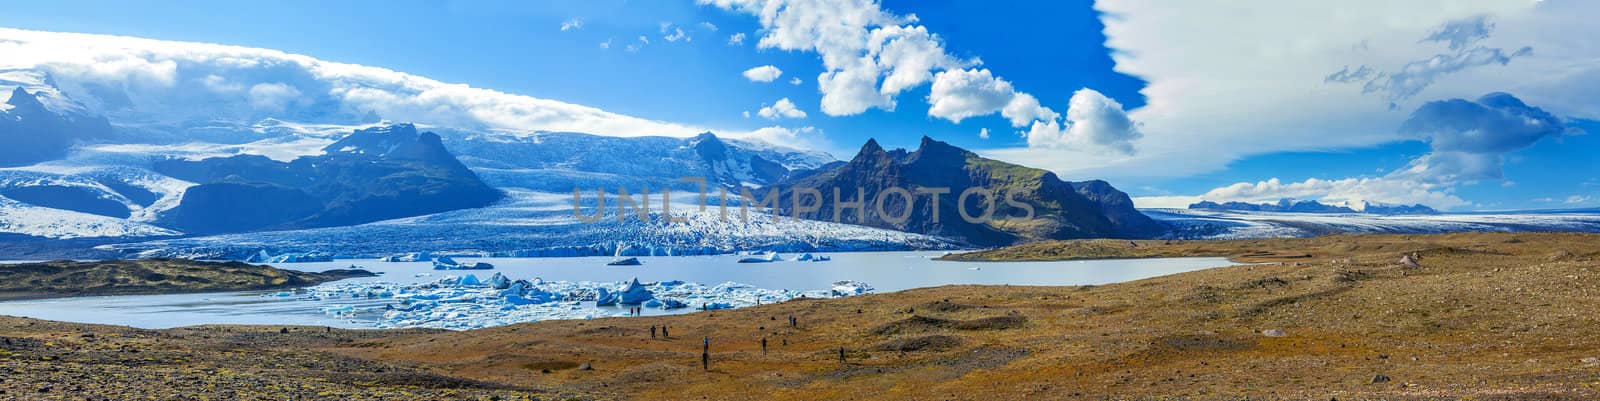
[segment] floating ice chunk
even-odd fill
[[[506,278],[503,274],[496,272],[489,278],[487,282],[490,287],[496,289],[505,289],[510,288],[511,284],[510,280]]]
[[[475,286],[482,286],[485,284],[474,275],[468,274],[459,279],[456,285],[464,287]]]
[[[604,288],[599,288],[596,300],[596,306],[612,306],[619,303],[620,297],[616,294],[610,292]]]
[[[832,296],[836,297],[849,296],[863,294],[874,291],[874,288],[865,283],[846,280],[834,282],[831,290]]]
[[[622,304],[638,304],[653,298],[653,294],[640,283],[637,278],[633,278],[620,292],[618,302]]]
[[[328,307],[323,309],[324,313],[331,314],[345,314],[352,313],[357,309],[352,305],[341,305],[343,306]]]
[[[773,252],[763,254],[739,259],[737,263],[770,263],[782,260],[778,253]]]

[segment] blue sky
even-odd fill
[[[964,103],[933,111],[937,75],[892,95],[893,105],[826,113],[817,75],[829,70],[822,47],[758,46],[760,39],[784,34],[737,1],[549,1],[155,2],[63,1],[10,3],[0,26],[32,30],[105,34],[274,49],[330,61],[381,67],[447,82],[587,106],[627,116],[728,131],[812,127],[816,136],[797,145],[819,147],[845,159],[870,136],[889,146],[913,147],[923,134],[1009,161],[1053,169],[1069,179],[1105,178],[1151,205],[1179,204],[1196,199],[1259,200],[1285,196],[1342,201],[1422,202],[1461,210],[1600,206],[1594,136],[1574,130],[1546,133],[1530,144],[1472,155],[1500,161],[1499,177],[1437,173],[1449,150],[1430,145],[1450,132],[1399,133],[1399,125],[1425,103],[1505,91],[1590,133],[1600,112],[1567,90],[1595,87],[1600,74],[1576,73],[1570,81],[1528,83],[1521,77],[1597,55],[1550,40],[1571,24],[1559,18],[1586,4],[1475,5],[1448,12],[1433,12],[1425,4],[1371,7],[1376,14],[1405,16],[1406,23],[1377,28],[1328,23],[1316,5],[1154,7],[1128,2],[848,2],[819,8],[856,9],[901,19],[882,25],[923,29],[935,37],[945,64],[930,71],[985,72],[968,82],[1010,85],[998,93],[950,92],[954,100],[1037,98],[1033,117],[1010,118],[1002,111]],[[1431,71],[1419,88],[1368,77],[1346,84],[1329,74],[1368,66],[1388,77],[1403,74],[1411,60],[1501,51],[1507,62],[1466,64],[1451,71]],[[806,117],[763,119],[760,109],[787,98]],[[765,64],[783,71],[774,82],[752,82],[740,73]],[[1451,25],[1486,28],[1480,36],[1428,40]],[[1327,50],[1314,54],[1285,54],[1320,44]],[[1229,19],[1240,11],[1247,7],[1253,20]],[[1416,166],[1429,175],[1395,173]],[[743,43],[728,43],[734,34],[744,34]]]

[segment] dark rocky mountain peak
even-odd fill
[[[160,223],[192,233],[213,233],[348,225],[490,205],[503,195],[487,185],[445,149],[439,136],[429,132],[418,132],[412,124],[395,124],[358,130],[325,148],[323,155],[303,157],[284,163],[258,156],[241,155],[192,161],[174,159],[158,162],[153,168],[164,174],[200,184],[187,190],[180,205],[161,216]]]
[[[817,172],[799,175],[779,183],[782,213],[794,214],[793,197],[797,188],[814,189],[823,194],[818,211],[801,217],[835,221],[833,191],[839,188],[842,202],[866,201],[867,210],[859,215],[850,209],[842,209],[837,221],[855,224],[957,238],[976,245],[1002,245],[1034,240],[1101,237],[1140,238],[1160,236],[1166,228],[1135,210],[1126,195],[1102,182],[1089,184],[1081,191],[1050,172],[984,158],[972,152],[925,136],[916,151],[908,152],[903,149],[885,150],[876,140],[869,139],[849,162],[826,166]],[[975,223],[962,220],[957,200],[962,191],[978,186],[995,192],[997,199],[993,220]],[[890,216],[909,216],[904,222],[892,223],[876,210],[876,197],[891,187],[898,187],[914,193],[920,189],[948,191],[934,208],[930,194],[917,195],[909,204],[898,197],[885,198],[885,212]],[[967,216],[983,215],[981,196],[969,199]],[[1034,219],[1024,219],[1025,209],[1015,204],[1024,204],[1034,209]],[[856,188],[863,189],[868,199],[855,199]],[[1012,193],[1013,202],[1005,202],[1008,193]],[[811,204],[809,197],[801,203]]]

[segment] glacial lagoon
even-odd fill
[[[538,305],[510,305],[491,295],[494,291],[480,287],[454,289],[454,297],[477,303],[443,305],[455,309],[418,321],[415,313],[398,313],[395,308],[415,308],[402,292],[419,287],[438,292],[454,287],[430,284],[470,275],[485,281],[497,272],[509,279],[545,283],[543,288],[621,288],[634,277],[659,292],[665,289],[703,299],[728,299],[723,306],[739,307],[797,296],[826,296],[836,281],[868,283],[878,293],[916,288],[960,284],[1013,285],[1094,285],[1126,281],[1234,264],[1222,258],[1174,258],[1037,262],[952,262],[935,260],[943,251],[824,253],[833,260],[821,262],[797,261],[795,253],[782,255],[786,260],[768,263],[738,263],[739,255],[640,257],[642,266],[606,266],[611,257],[545,258],[454,258],[461,263],[488,262],[496,267],[492,270],[452,271],[433,270],[431,262],[384,262],[365,260],[277,264],[280,268],[310,271],[355,267],[383,273],[376,277],[351,279],[317,286],[314,290],[88,297],[0,302],[0,314],[55,320],[160,328],[207,324],[251,324],[318,325],[346,328],[413,327],[470,328],[537,320],[625,316],[631,306],[595,306],[593,301],[550,302]],[[699,304],[677,309],[643,308],[643,315],[697,312]]]

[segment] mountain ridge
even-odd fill
[[[979,246],[1002,245],[1035,240],[1101,237],[1124,238],[1147,238],[1161,235],[1162,225],[1139,213],[1125,195],[1104,182],[1083,185],[1083,191],[1097,197],[1091,201],[1072,183],[1060,179],[1052,172],[983,158],[970,151],[924,136],[916,151],[884,149],[875,139],[868,139],[850,161],[819,172],[775,184],[780,198],[779,213],[821,220],[829,220],[916,233],[956,237]],[[964,210],[961,206],[960,193],[974,187],[994,190],[994,219],[979,223],[967,222],[962,216],[984,216],[977,194]],[[815,212],[802,211],[812,204],[807,200],[794,201],[800,187],[818,190]],[[834,214],[835,205],[856,201],[865,202],[863,212]],[[923,199],[907,203],[902,196],[887,197],[885,190],[895,186]],[[917,195],[918,191],[937,191],[948,189],[935,203],[930,194]],[[882,214],[877,209],[877,197],[884,197]],[[1030,207],[1035,213],[1032,219],[1023,218]],[[850,192],[861,187],[862,199]],[[833,197],[836,188],[841,195],[836,203]],[[902,215],[906,216],[903,222],[894,222]]]

